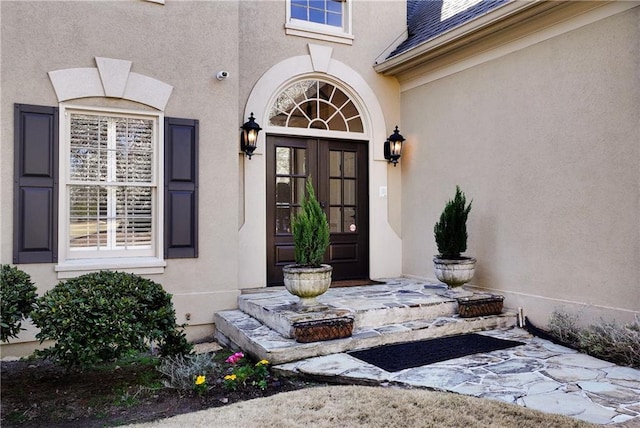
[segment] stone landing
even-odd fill
[[[228,346],[239,348],[258,359],[265,359],[275,365],[320,356],[389,344],[413,341],[478,331],[513,328],[518,320],[514,312],[505,309],[501,315],[470,318],[460,318],[456,315],[457,303],[455,298],[473,294],[465,291],[450,292],[441,284],[402,278],[387,280],[385,284],[332,289],[318,298],[319,311],[299,312],[296,306],[297,298],[284,290],[266,290],[240,296],[238,300],[239,310],[217,312],[215,316],[217,340]],[[293,337],[293,325],[298,322],[324,320],[347,316],[354,319],[353,337],[310,343],[297,343]]]

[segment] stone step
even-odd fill
[[[485,330],[513,328],[517,321],[516,313],[508,312],[495,316],[460,318],[457,314],[457,298],[481,295],[460,288],[450,291],[444,284],[405,278],[387,279],[384,284],[331,289],[317,299],[319,304],[311,308],[297,306],[298,298],[281,289],[265,289],[241,295],[238,299],[239,310],[218,312],[215,317],[217,339],[228,346],[237,347],[259,359],[268,359],[273,365],[312,357],[389,344],[413,341]],[[353,331],[351,337],[307,343],[296,342],[294,331],[299,326],[298,333],[315,333],[314,329],[320,324],[319,329],[345,322],[350,325],[352,319]],[[317,338],[316,334],[311,334],[313,340]],[[303,328],[299,323],[306,323]],[[333,337],[343,337],[339,334]]]
[[[517,317],[515,312],[506,311],[499,315],[470,318],[461,318],[456,315],[438,317],[428,320],[414,320],[375,327],[356,328],[351,337],[340,339],[308,343],[298,343],[294,339],[285,337],[275,330],[265,325],[255,318],[239,310],[219,312],[215,314],[216,338],[220,343],[233,348],[238,348],[258,359],[266,359],[272,364],[280,364],[308,358],[379,346],[388,344],[408,342],[480,331],[512,328],[516,326]]]
[[[419,282],[402,281],[397,283],[391,282],[373,286],[331,289],[323,295],[317,298],[319,305],[314,308],[299,308],[297,304],[298,298],[290,294],[285,290],[267,290],[263,292],[241,295],[238,299],[239,309],[287,338],[293,338],[294,324],[302,322],[328,320],[347,316],[354,320],[354,329],[366,329],[415,321],[427,320],[456,315],[458,297],[473,296],[473,292],[462,290],[451,291],[441,285]]]

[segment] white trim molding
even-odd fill
[[[165,260],[155,257],[140,257],[136,258],[91,259],[67,261],[56,265],[55,269],[58,279],[66,279],[93,272],[97,272],[103,270],[117,270],[140,275],[163,274],[167,264]]]
[[[63,103],[59,103],[59,155],[58,250],[58,263],[54,266],[58,279],[68,278],[91,272],[108,269],[116,269],[140,275],[145,274],[162,274],[167,264],[163,258],[164,244],[164,234],[163,230],[164,220],[164,152],[162,148],[164,143],[164,113],[115,108],[92,107]],[[142,118],[154,121],[153,154],[152,164],[153,177],[149,187],[153,188],[152,229],[153,235],[151,248],[143,251],[127,253],[123,251],[104,252],[94,251],[79,251],[74,254],[69,247],[69,196],[68,187],[69,183],[70,117],[72,113],[81,114],[96,114],[120,117]]]
[[[97,57],[95,57],[97,68],[72,68],[52,71],[48,73],[59,102],[88,97],[107,97],[124,99],[144,104],[164,112],[164,110],[173,90],[173,86],[153,78],[136,73],[130,71],[132,63],[130,61]]]

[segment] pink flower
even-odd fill
[[[228,357],[228,358],[224,361],[231,364],[235,364],[241,359],[245,356],[244,355],[242,352],[238,352]]]

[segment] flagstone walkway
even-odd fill
[[[449,291],[443,284],[407,278],[391,278],[378,285],[331,289],[317,299],[327,310],[308,312],[294,309],[297,299],[284,290],[262,289],[239,296],[239,310],[217,312],[216,316],[217,338],[222,344],[240,348],[254,357],[271,361],[275,370],[287,374],[300,374],[335,383],[400,386],[445,391],[503,401],[550,413],[556,413],[599,424],[622,424],[626,427],[640,427],[640,370],[615,365],[533,336],[525,330],[516,327],[516,313],[506,307],[502,315],[471,318],[458,318],[456,299],[468,291]],[[364,349],[384,345],[461,334],[470,332],[524,342],[524,345],[504,350],[478,354],[396,372],[389,372],[349,355],[348,350]],[[301,320],[341,316],[354,317],[353,337],[309,343],[298,343],[291,334],[292,327]]]
[[[358,384],[396,385],[445,391],[504,401],[547,412],[565,415],[597,424],[611,424],[624,422],[624,427],[640,426],[640,370],[618,366],[532,336],[523,329],[516,328],[508,330],[496,330],[479,333],[505,339],[523,341],[525,345],[509,349],[475,355],[391,373],[357,359],[345,353],[340,353],[307,359],[275,366],[275,370],[286,373],[302,374],[335,382]]]

